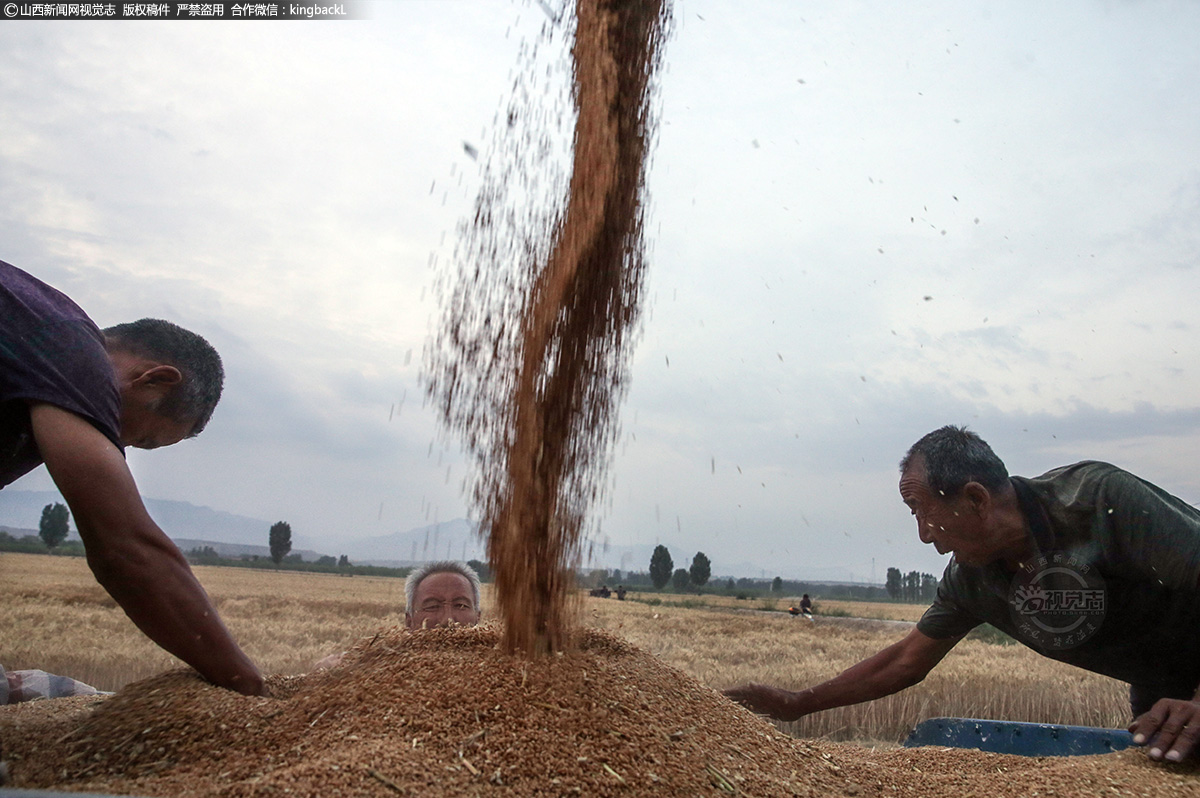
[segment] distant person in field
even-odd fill
[[[481,583],[477,573],[470,565],[459,561],[438,561],[422,565],[407,576],[405,587],[406,597],[405,620],[407,629],[414,630],[444,626],[475,626],[481,618]],[[347,652],[328,655],[313,666],[315,671],[339,665]]]
[[[731,689],[725,694],[753,710],[788,722],[818,711],[880,698],[920,682],[970,630],[986,621],[1043,655],[1130,683],[1134,742],[1149,745],[1151,758],[1179,761],[1200,749],[1200,511],[1146,481],[1107,463],[1087,461],[1059,468],[1035,478],[1010,477],[1003,463],[980,437],[965,428],[948,426],[930,433],[914,444],[901,462],[900,494],[917,520],[919,539],[952,556],[939,585],[936,600],[907,637],[828,681],[798,692],[753,683]]]
[[[808,593],[802,594],[802,597],[799,606],[800,613],[810,620],[813,620],[813,604]]]
[[[262,674],[236,644],[179,550],[148,515],[123,455],[125,447],[149,449],[172,445],[203,431],[222,393],[223,369],[218,353],[201,337],[164,320],[146,319],[101,330],[69,297],[10,264],[0,261],[0,487],[6,486],[44,462],[74,516],[92,573],[145,635],[219,686],[253,695],[265,693]]]

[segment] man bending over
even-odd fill
[[[148,515],[124,457],[125,446],[153,450],[199,434],[208,423],[222,391],[223,370],[219,356],[203,338],[166,321],[146,319],[101,330],[70,298],[18,268],[0,261],[0,489],[44,462],[74,516],[92,573],[130,618],[151,639],[217,685],[255,696],[265,690],[262,675],[232,638],[180,551]]]
[[[1179,761],[1200,747],[1200,510],[1132,474],[1106,463],[1086,461],[1058,468],[1036,478],[1010,477],[1003,463],[980,437],[964,428],[947,426],[924,436],[901,461],[900,496],[916,518],[920,540],[953,555],[940,582],[936,600],[907,637],[826,682],[797,692],[752,683],[726,691],[729,697],[758,712],[788,721],[818,711],[880,698],[919,683],[970,630],[986,621],[1043,655],[1129,683],[1135,744],[1148,744],[1151,758]]]

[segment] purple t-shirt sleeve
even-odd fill
[[[6,484],[41,461],[30,437],[27,403],[47,402],[84,417],[120,449],[120,397],[111,362],[107,355],[102,332],[71,299],[13,266],[0,261],[0,450],[0,484]]]
[[[86,418],[119,447],[119,396],[111,363],[106,354],[101,333],[90,321],[64,320],[44,324],[27,331],[12,359],[3,354],[6,373],[2,393],[4,401],[16,399],[53,404]],[[14,342],[10,339],[0,342],[0,349],[6,349]]]

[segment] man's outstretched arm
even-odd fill
[[[249,695],[263,695],[266,689],[260,672],[233,639],[181,553],[147,514],[132,476],[119,450],[85,419],[51,404],[36,404],[29,407],[34,434],[47,469],[69,505],[85,547],[88,564],[97,579],[131,619],[154,642],[193,667],[214,684]]]
[[[725,690],[726,696],[754,711],[784,721],[792,721],[814,712],[881,698],[918,683],[929,673],[961,638],[933,639],[915,629],[903,639],[849,668],[834,678],[810,688],[795,692],[760,684],[749,684]]]

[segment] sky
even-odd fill
[[[765,576],[838,568],[860,580],[882,580],[888,567],[940,573],[945,560],[921,542],[897,491],[899,458],[923,434],[946,423],[967,424],[989,442],[1014,473],[1031,476],[1084,458],[1115,462],[1190,502],[1200,501],[1200,337],[1196,334],[1200,255],[1200,4],[1180,1],[805,3],[677,1],[656,101],[660,127],[648,176],[645,312],[598,524],[598,545],[668,544],[678,565],[702,550],[716,563],[747,563]],[[143,494],[291,524],[297,537],[322,545],[464,517],[466,462],[421,397],[422,352],[439,319],[436,284],[451,262],[459,224],[469,213],[524,46],[551,21],[536,1],[400,0],[369,3],[369,20],[316,22],[0,22],[0,256],[69,294],[102,326],[153,315],[203,333],[224,356],[226,394],[204,435],[171,448],[127,456]],[[51,488],[43,468],[9,490]]]

